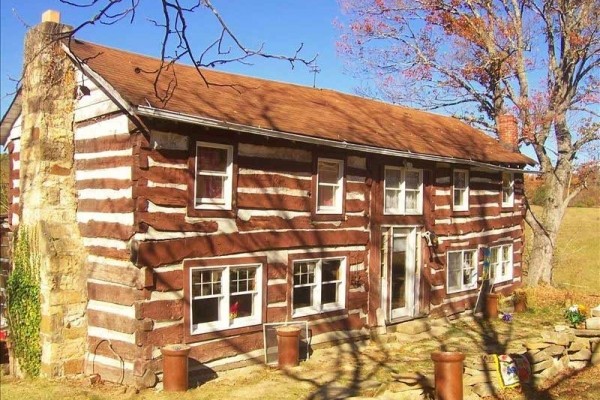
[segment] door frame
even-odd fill
[[[385,312],[385,321],[389,324],[398,322],[414,318],[419,315],[420,301],[420,281],[422,257],[421,256],[421,238],[420,234],[422,227],[416,226],[392,225],[394,226],[382,226],[380,232],[382,241],[380,270],[381,276],[381,307]],[[406,306],[400,309],[392,310],[390,293],[391,289],[391,282],[390,278],[391,268],[391,251],[393,244],[393,237],[407,237],[407,249],[412,245],[412,251],[407,251],[407,272],[411,271],[408,264],[412,265],[413,273],[411,277],[407,277],[407,283],[411,288],[407,286],[405,293],[407,293]],[[413,295],[408,297],[409,289],[411,289]],[[397,310],[403,310],[400,314]]]

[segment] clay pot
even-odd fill
[[[434,362],[435,388],[435,398],[438,400],[463,400],[463,362],[465,358],[464,354],[460,352],[435,352],[431,354],[431,358]]]
[[[276,329],[278,342],[278,366],[280,369],[290,367],[297,366],[299,362],[299,343],[300,327],[296,326],[281,326]]]
[[[188,387],[188,356],[191,349],[189,346],[177,344],[173,344],[162,347],[161,350],[163,357],[163,387],[164,391],[170,392],[187,391]]]
[[[497,318],[498,316],[498,303],[499,295],[494,293],[488,293],[486,299],[486,303],[485,316],[488,318]]]
[[[514,301],[514,311],[517,312],[525,312],[527,309],[527,302],[526,298],[522,297],[517,297]]]

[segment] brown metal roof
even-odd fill
[[[194,67],[179,64],[167,71],[159,86],[164,88],[168,82],[177,86],[165,104],[155,95],[154,74],[145,71],[155,71],[159,65],[158,59],[81,41],[72,41],[70,45],[71,51],[111,85],[121,96],[133,106],[150,106],[164,110],[231,123],[337,141],[421,154],[463,159],[489,163],[516,164],[535,164],[531,159],[521,154],[509,151],[492,138],[457,119],[363,98],[326,89],[317,89],[210,70],[203,70],[204,77],[212,84],[207,87]]]

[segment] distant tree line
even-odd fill
[[[581,168],[575,173],[572,179],[574,184],[578,184],[582,175],[586,175],[586,181],[587,189],[577,194],[569,203],[568,207],[600,207],[600,166],[595,166],[591,172],[587,166],[582,171]],[[542,206],[549,193],[550,189],[544,185],[543,180],[537,175],[526,175],[525,180],[525,190],[528,200],[531,205]]]

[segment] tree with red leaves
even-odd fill
[[[576,158],[599,140],[600,114],[598,107],[600,100],[600,1],[592,0],[342,0],[342,6],[349,20],[341,23],[342,35],[337,48],[361,74],[374,78],[379,95],[391,101],[433,110],[440,109],[454,114],[488,131],[496,131],[500,116],[509,113],[517,117],[519,124],[519,139],[521,144],[531,145],[539,164],[543,184],[548,190],[540,213],[528,207],[526,218],[534,233],[527,283],[532,287],[541,282],[552,283],[552,261],[557,235],[568,204],[585,186],[585,180],[572,179],[578,163]],[[586,156],[586,162],[597,158],[597,152]]]

